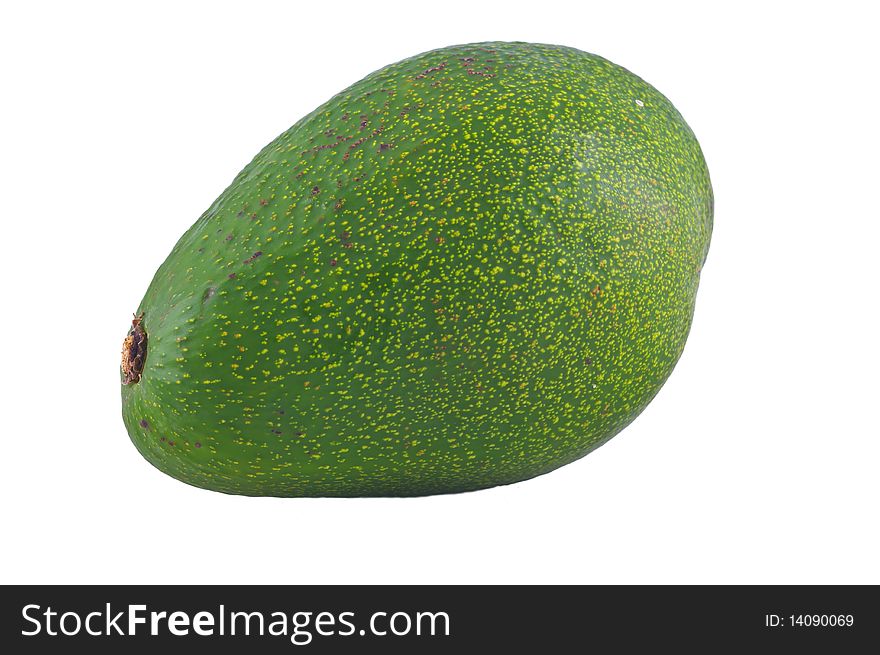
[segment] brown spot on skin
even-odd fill
[[[260,205],[261,206],[267,206],[269,201],[266,199],[260,199],[259,203]]]
[[[331,258],[329,262],[331,267],[335,267],[337,264],[338,263],[336,258]]]
[[[392,147],[391,145],[386,143],[382,143],[379,147],[379,152],[383,152],[391,148]]]
[[[175,447],[175,443],[174,441],[170,441],[169,440],[168,445],[173,447],[174,445]]]
[[[234,237],[234,235],[230,234],[226,236],[225,239],[227,242],[232,240]]]
[[[315,146],[310,149],[301,152],[301,156],[305,155],[309,153],[316,153],[323,150],[331,149],[336,148],[339,144],[343,142],[351,139],[353,137],[341,136],[337,136],[334,143]],[[303,174],[299,174],[296,179],[299,179]]]
[[[318,186],[314,186],[311,190],[311,195],[313,196],[317,195],[320,191],[320,189]]]
[[[465,68],[467,69],[467,73],[471,75],[475,75],[489,77],[493,77],[497,76],[493,73],[485,72],[491,70],[491,68],[485,65],[482,70],[479,70],[472,68],[472,63],[476,60],[472,57],[466,57],[461,59]]]
[[[195,442],[194,445],[195,448],[201,448],[201,446],[202,446],[200,442]]]
[[[243,263],[248,264],[252,263],[254,261],[263,254],[262,251],[256,251],[252,256],[247,259],[243,261]]]
[[[237,275],[234,272],[227,275],[228,279],[235,279]]]
[[[584,357],[584,365],[587,366],[591,366],[592,364],[592,360],[590,357],[586,357],[585,359]]]
[[[139,422],[140,426],[145,429],[149,429],[149,422],[145,419],[141,419]]]
[[[447,66],[447,62],[443,60],[439,65],[429,68],[425,70],[420,74],[415,76],[415,79],[422,79],[433,73],[443,70]]]

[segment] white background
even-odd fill
[[[880,431],[877,426],[880,227],[877,16],[868,15],[870,3],[740,3],[718,10],[714,3],[444,2],[6,3],[0,13],[0,173],[2,221],[2,415],[2,525],[0,582],[425,583],[880,583]],[[715,230],[688,346],[673,376],[650,407],[626,431],[587,458],[530,482],[469,494],[418,499],[252,499],[196,490],[156,471],[132,447],[120,418],[119,351],[133,310],[171,246],[263,145],[330,96],[379,67],[428,49],[481,39],[560,43],[603,55],[648,80],[675,103],[698,136],[709,164],[716,197]]]

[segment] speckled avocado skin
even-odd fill
[[[605,59],[567,47],[518,43],[483,43],[450,47],[409,58],[369,75],[309,114],[263,149],[178,242],[155,276],[138,309],[149,344],[140,381],[122,386],[123,418],[135,447],[157,468],[191,485],[233,494],[280,496],[409,496],[468,491],[531,478],[578,459],[616,434],[641,412],[666,380],[684,348],[712,228],[713,198],[706,164],[694,135],[671,103],[648,83]]]

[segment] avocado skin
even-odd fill
[[[130,437],[143,456],[163,472],[192,485],[226,493],[262,496],[411,496],[468,491],[532,478],[580,458],[618,433],[644,409],[666,380],[684,348],[712,229],[713,197],[706,164],[692,131],[669,101],[645,81],[603,58],[561,46],[498,42],[455,46],[418,55],[379,70],[330,99],[264,148],[178,242],[157,272],[137,311],[149,341],[141,380],[122,386],[123,416]]]

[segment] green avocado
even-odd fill
[[[708,171],[697,140],[672,103],[642,79],[601,57],[560,46],[499,42],[454,46],[418,55],[377,71],[333,97],[265,147],[175,245],[145,293],[125,341],[121,374],[124,423],[135,446],[158,469],[189,484],[226,493],[262,496],[410,496],[459,492],[512,483],[549,472],[590,452],[619,432],[646,407],[669,375],[684,348],[712,228],[713,198]]]

